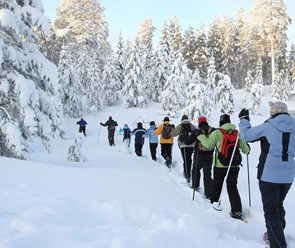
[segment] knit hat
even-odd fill
[[[137,125],[138,128],[141,128],[143,124],[140,122],[138,122]]]
[[[165,117],[163,121],[170,121],[169,117]]]
[[[186,120],[188,120],[188,116],[185,114],[183,114],[181,120],[181,121]]]
[[[231,123],[230,116],[226,114],[222,114],[220,117],[219,125],[221,126],[227,123]]]
[[[156,124],[155,123],[154,121],[153,121],[152,121],[149,123],[151,126]]]
[[[198,122],[199,124],[203,122],[207,122],[207,120],[205,116],[201,116],[198,118]]]
[[[123,125],[126,127],[128,127],[128,125],[126,124]]]
[[[269,101],[270,110],[270,114],[271,116],[275,115],[279,113],[287,113],[288,111],[287,105],[284,103],[280,101],[275,102]]]

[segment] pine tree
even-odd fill
[[[263,86],[264,85],[255,83],[251,85],[250,96],[249,98],[250,100],[247,105],[247,108],[251,111],[249,112],[255,115],[261,115],[261,110],[260,110],[262,102],[263,90]]]
[[[210,114],[215,107],[217,101],[216,92],[216,77],[217,73],[215,67],[215,61],[213,56],[211,56],[209,62],[208,72],[206,82],[206,90],[205,88],[207,104],[208,111]]]
[[[234,89],[231,83],[231,80],[229,76],[224,74],[218,73],[218,78],[219,78],[216,89],[216,94],[217,98],[218,108],[222,113],[231,114],[234,112],[234,106],[233,95],[232,90]]]
[[[84,138],[82,134],[81,133],[77,133],[75,137],[74,144],[73,143],[70,147],[69,145],[67,157],[68,161],[75,162],[85,162],[86,160],[85,156],[82,153],[83,140]]]
[[[247,77],[245,79],[245,91],[249,93],[251,91],[252,85],[254,82],[254,80],[252,76],[252,72],[249,70],[247,73]]]
[[[37,36],[32,30],[49,34],[49,25],[48,21],[44,15],[44,10],[41,1],[19,1],[7,0],[5,1],[0,1],[0,56],[0,117],[1,122],[0,133],[1,146],[0,155],[4,156],[24,159],[28,157],[28,152],[34,148],[30,146],[37,140],[40,140],[46,149],[50,150],[50,142],[53,137],[60,134],[62,126],[61,116],[61,112],[59,108],[59,99],[55,96],[58,88],[57,81],[57,69],[55,65],[48,61],[38,49],[35,42]]]
[[[117,49],[115,54],[114,57],[114,70],[115,70],[114,75],[116,78],[117,83],[118,81],[117,87],[119,87],[115,90],[121,90],[123,86],[124,78],[125,57],[124,54],[124,46],[123,39],[121,34],[120,32],[119,39],[117,45]]]
[[[71,50],[76,48],[69,47],[63,47],[65,48],[61,52],[58,70],[59,82],[60,87],[59,91],[59,95],[63,108],[63,112],[65,116],[70,117],[76,118],[81,116],[82,109],[82,105],[81,94],[80,94],[82,86],[79,79],[75,66],[73,63],[73,59],[71,58],[72,54]]]
[[[129,54],[126,65],[125,70],[125,74],[123,92],[123,104],[125,108],[134,107],[138,107],[143,108],[146,103],[145,94],[144,90],[146,89],[145,72],[145,56],[141,49],[140,50],[139,42],[136,40]]]
[[[197,66],[194,56],[196,49],[196,33],[195,29],[191,26],[189,26],[187,30],[186,29],[184,34],[183,41],[183,49],[184,59],[188,68],[193,71],[196,67]]]
[[[206,78],[207,75],[208,65],[207,38],[204,24],[200,24],[200,26],[198,30],[197,29],[196,46],[194,57],[195,62],[198,69],[202,78]]]
[[[106,63],[102,76],[102,88],[101,92],[103,92],[102,97],[101,95],[102,101],[102,103],[107,106],[112,106],[118,99],[118,94],[116,90],[118,87],[118,81],[116,81],[116,78],[114,74],[115,70],[114,71],[114,66],[110,61]]]

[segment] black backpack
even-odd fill
[[[232,161],[231,166],[236,166],[240,165],[242,161],[242,157],[240,151],[240,144],[239,146],[240,141],[238,141],[236,148],[235,148],[235,144],[238,137],[238,131],[236,130],[227,130],[220,128],[219,129],[223,135],[221,147],[220,151],[216,150],[218,151],[218,158],[221,163],[225,166],[229,166],[230,162],[233,153],[234,147],[235,149],[234,154]]]
[[[171,132],[173,131],[174,127],[173,125],[169,124],[165,124],[164,123],[162,132],[162,136],[164,139],[168,139],[171,138]]]
[[[130,129],[122,129],[124,130],[123,134],[123,138],[126,139],[131,137],[131,133]]]
[[[191,124],[189,123],[185,123],[187,124],[181,124],[181,126],[179,136],[179,141],[182,141],[180,142],[185,143],[188,139],[191,133],[192,129],[191,128]]]

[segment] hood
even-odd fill
[[[267,120],[270,123],[277,129],[281,132],[285,132],[294,133],[295,131],[295,121],[290,115],[286,113],[281,113],[283,114],[279,114],[272,117]]]
[[[219,127],[226,130],[231,130],[229,129],[233,130],[237,128],[236,127],[234,124],[230,123],[226,123],[221,126]]]
[[[181,124],[191,124],[190,120],[186,119],[182,120]]]

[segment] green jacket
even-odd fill
[[[214,131],[207,137],[203,134],[198,135],[197,139],[206,147],[209,148],[214,148],[216,144],[218,151],[222,150],[221,149],[221,145],[223,136],[222,132],[218,129]],[[247,154],[250,152],[250,148],[244,140],[240,139],[240,135],[238,132],[240,143],[239,141],[240,146],[240,150],[241,149],[243,153]],[[227,168],[229,167],[225,166],[219,161],[218,156],[218,152],[216,151],[214,156],[214,166],[220,168]],[[231,123],[227,123],[219,127],[228,130],[232,130],[237,129],[235,125]]]

